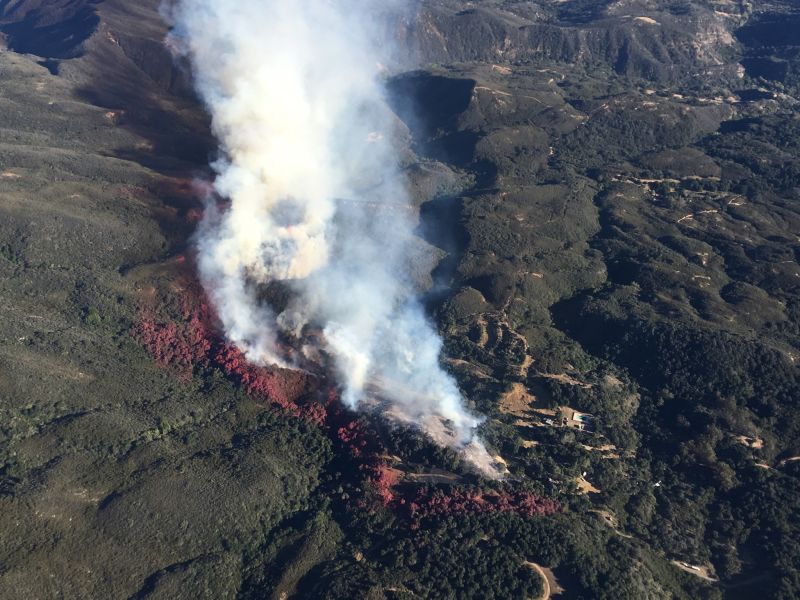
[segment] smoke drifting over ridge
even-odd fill
[[[347,406],[356,409],[372,398],[391,404],[387,412],[397,419],[420,426],[439,443],[462,449],[465,457],[488,476],[497,474],[492,460],[474,433],[481,420],[466,411],[454,380],[439,365],[441,342],[414,294],[409,265],[413,226],[394,143],[396,120],[383,99],[378,64],[388,59],[369,38],[378,28],[365,17],[370,3],[329,0],[178,0],[168,13],[175,26],[172,43],[191,60],[198,89],[209,110],[222,157],[212,165],[217,173],[214,192],[231,203],[222,210],[211,200],[197,235],[199,272],[228,336],[253,363],[292,366],[295,360],[278,339],[296,340],[300,351],[312,356],[320,350],[332,358]],[[277,313],[261,300],[260,288],[278,281],[291,290],[291,301]],[[310,343],[306,334],[311,329],[322,331],[322,342]]]

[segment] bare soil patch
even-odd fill
[[[602,491],[594,486],[583,477],[582,476],[577,479],[576,483],[579,490],[579,494],[596,494]]]
[[[536,399],[527,389],[523,383],[513,383],[511,388],[501,399],[499,408],[501,412],[523,418],[528,416],[532,405],[535,403]]]
[[[755,437],[750,437],[742,435],[738,435],[735,439],[742,444],[753,449],[761,449],[764,447],[764,443],[763,439]]]
[[[672,563],[673,564],[682,570],[710,582],[717,582],[718,580],[713,574],[713,569],[711,566],[703,565],[694,565],[683,561],[673,560]]]

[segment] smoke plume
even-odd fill
[[[370,37],[381,28],[367,16],[372,1],[320,0],[178,0],[168,12],[174,26],[171,43],[192,62],[196,85],[210,113],[221,156],[214,164],[216,194],[227,201],[222,208],[210,201],[197,238],[200,275],[228,336],[256,364],[297,365],[301,355],[330,357],[343,390],[343,401],[353,409],[376,403],[392,417],[419,426],[436,441],[462,450],[465,457],[486,474],[496,474],[493,462],[474,433],[481,420],[466,410],[454,379],[440,368],[441,342],[418,301],[409,268],[414,222],[396,151],[397,121],[384,100],[380,67],[390,59]],[[289,291],[289,300],[278,308],[265,301],[265,289],[276,284]]]

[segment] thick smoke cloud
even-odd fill
[[[216,195],[230,202],[221,209],[210,201],[197,238],[200,274],[228,336],[254,363],[292,366],[296,360],[279,340],[290,340],[309,357],[320,353],[331,358],[343,389],[343,401],[353,409],[376,403],[394,418],[419,425],[438,442],[462,449],[466,457],[485,473],[495,474],[493,461],[474,434],[480,419],[466,411],[454,380],[440,368],[441,342],[415,296],[408,263],[413,229],[409,202],[397,164],[397,121],[384,102],[380,67],[390,58],[369,37],[380,29],[365,16],[369,2],[350,3],[333,0],[180,0],[168,11],[175,28],[171,41],[192,63],[198,89],[210,113],[222,157],[214,163]],[[280,281],[292,291],[292,299],[278,314],[261,301],[263,286]],[[309,342],[312,329],[322,333]]]

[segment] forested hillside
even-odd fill
[[[386,97],[402,131],[403,173],[413,197],[425,307],[445,341],[442,362],[456,378],[469,408],[485,418],[480,433],[506,474],[500,481],[481,477],[455,452],[376,412],[350,413],[330,372],[254,367],[224,336],[197,277],[193,240],[214,148],[207,115],[192,89],[190,71],[163,45],[167,30],[156,1],[0,1],[0,428],[0,596],[19,598],[679,598],[795,598],[800,596],[800,410],[800,9],[791,1],[688,0],[539,2],[423,0],[413,16],[389,23],[404,66],[385,73]],[[264,289],[271,303],[287,303],[285,288]]]

